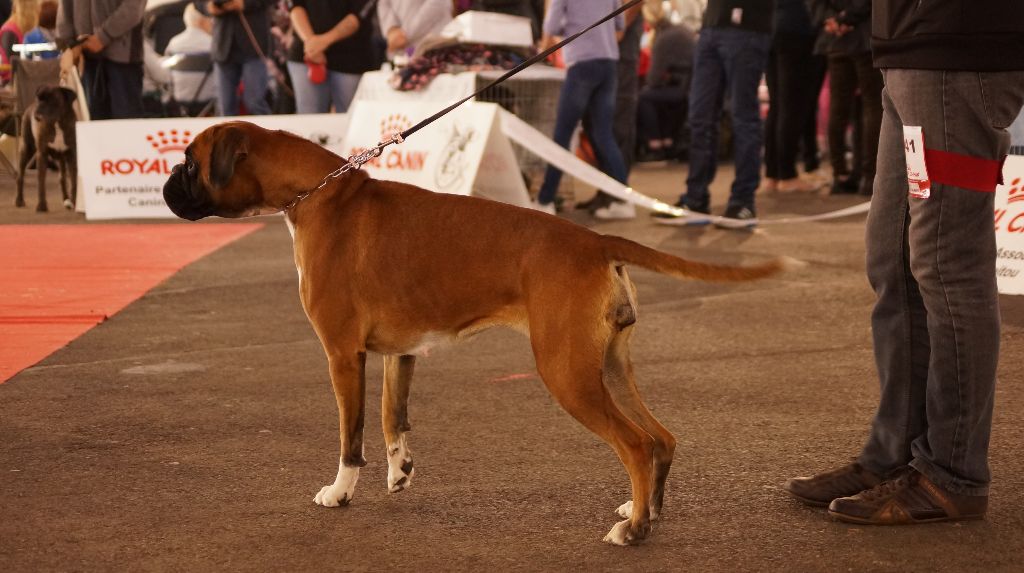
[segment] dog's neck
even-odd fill
[[[285,140],[275,140],[274,148],[268,152],[258,156],[274,158],[273,164],[267,167],[273,173],[262,179],[263,199],[265,206],[279,211],[294,201],[300,195],[316,189],[328,175],[343,165],[345,160],[319,145],[298,136],[294,136]],[[278,169],[278,165],[302,165],[302,170]]]

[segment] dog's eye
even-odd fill
[[[195,177],[198,167],[194,160],[191,158],[186,158],[185,164],[186,172],[189,177]]]

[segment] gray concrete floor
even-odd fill
[[[347,509],[315,507],[312,496],[335,476],[337,456],[337,416],[323,353],[299,306],[290,239],[282,221],[268,218],[265,228],[190,265],[117,315],[0,387],[0,571],[247,571],[522,570],[545,571],[1019,571],[1024,548],[1024,380],[1024,297],[1003,297],[1003,344],[991,455],[994,478],[989,517],[981,522],[897,528],[851,527],[792,501],[779,488],[786,478],[840,465],[858,452],[877,401],[868,318],[873,298],[864,275],[863,218],[739,231],[655,226],[645,215],[628,222],[598,223],[573,213],[570,217],[603,233],[619,234],[675,254],[709,261],[746,262],[784,254],[810,263],[807,267],[770,280],[736,286],[683,282],[635,269],[642,312],[632,348],[638,380],[648,405],[679,440],[663,516],[645,546],[623,549],[599,543],[629,492],[626,476],[612,451],[558,408],[537,378],[526,338],[496,330],[418,362],[411,408],[417,475],[411,488],[397,495],[386,494],[384,449],[378,428],[380,360],[368,360],[366,459],[355,500]],[[763,217],[829,211],[858,202],[851,197],[763,195],[758,202]],[[672,201],[682,189],[684,166],[640,164],[632,182],[637,190]],[[62,210],[45,215],[13,208],[13,182],[0,181],[0,224],[90,223]],[[716,205],[723,205],[732,170],[724,167],[714,188]]]

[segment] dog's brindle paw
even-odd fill
[[[70,199],[66,199],[63,201],[63,205],[66,210],[74,210],[75,206],[75,205]]]
[[[616,524],[603,539],[604,542],[619,546],[636,545],[646,538],[650,532],[651,528],[650,523],[644,523],[638,528],[631,527],[631,520],[627,519]]]
[[[26,205],[24,199],[19,197],[20,198],[16,198],[15,202],[15,206],[18,207],[25,207]]]
[[[415,476],[415,471],[411,452],[408,447],[406,436],[404,432],[396,442],[388,445],[387,450],[388,468],[387,483],[389,493],[398,493],[411,485],[411,479]]]
[[[48,208],[47,204],[43,203],[39,203],[41,204],[37,205],[36,212],[40,212],[40,213],[44,212],[48,212]]]

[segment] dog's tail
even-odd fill
[[[630,240],[615,236],[607,235],[604,239],[606,257],[614,263],[633,264],[657,272],[678,278],[693,279],[716,282],[734,282],[754,280],[771,276],[785,270],[801,266],[805,264],[787,257],[781,257],[765,263],[749,266],[728,266],[687,260],[645,246]]]

